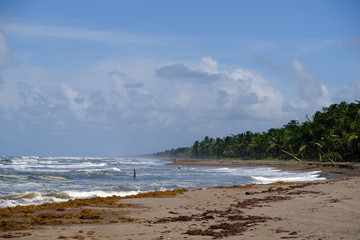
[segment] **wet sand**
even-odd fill
[[[314,166],[323,169],[324,174],[335,174],[337,178],[321,181],[290,183],[280,183],[265,185],[253,185],[215,188],[180,192],[175,195],[144,195],[139,198],[113,198],[92,200],[65,205],[49,204],[42,209],[20,208],[9,213],[0,212],[0,238],[16,237],[22,239],[124,239],[128,240],[145,239],[317,239],[359,239],[360,233],[360,178],[357,166],[340,168],[331,166]],[[292,164],[283,167],[305,167]],[[225,164],[218,161],[205,164]],[[16,222],[25,224],[16,226]],[[5,227],[13,227],[11,231]]]

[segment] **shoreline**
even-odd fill
[[[212,159],[199,159],[177,158],[161,158],[161,160],[168,161],[167,165],[207,166],[236,167],[257,167],[262,166],[280,168],[278,169],[299,170],[316,170],[321,171],[323,176],[327,176],[327,178],[332,179],[342,178],[356,176],[360,176],[360,163],[354,162],[336,162],[335,164],[330,162],[307,162],[305,161],[301,162],[293,160],[285,161],[261,160],[234,160],[230,159],[226,160]]]
[[[297,162],[222,160],[205,160],[177,159],[176,163],[166,163],[172,164],[210,166],[245,167],[265,166],[301,170],[321,170],[323,174],[334,177],[330,179],[305,182],[278,182],[271,184],[253,184],[228,187],[218,187],[192,190],[180,189],[162,192],[152,192],[126,197],[116,197],[81,199],[71,200],[66,202],[0,209],[0,239],[15,238],[27,240],[70,239],[121,239],[134,240],[151,239],[155,240],[170,239],[250,239],[287,239],[292,238],[317,240],[322,239],[356,239],[360,232],[358,228],[360,224],[360,177],[359,164],[343,163],[335,168],[326,164],[318,164],[310,165]]]
[[[135,240],[150,239],[154,240],[171,239],[195,240],[206,239],[293,239],[346,239],[353,240],[358,239],[360,232],[358,227],[360,223],[360,177],[349,177],[336,179],[307,182],[260,184],[251,184],[243,186],[221,187],[174,192],[164,195],[149,194],[137,197],[111,198],[96,198],[97,202],[86,204],[87,199],[77,205],[62,207],[57,204],[47,204],[48,209],[14,209],[5,216],[4,212],[0,212],[0,227],[15,225],[15,221],[29,222],[23,228],[10,230],[4,229],[0,230],[0,239],[13,238],[30,240],[73,239],[118,239]]]

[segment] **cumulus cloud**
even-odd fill
[[[36,124],[48,121],[53,123],[53,126],[63,128],[66,124],[64,123],[69,121],[73,123],[77,121],[96,122],[102,122],[106,121],[107,115],[107,102],[100,91],[94,91],[89,94],[88,97],[84,96],[66,84],[62,83],[60,86],[60,91],[55,94],[50,94],[46,91],[35,85],[31,85],[23,82],[18,82],[17,84],[21,101],[18,107],[9,111],[16,115],[20,123],[22,118],[33,119]]]
[[[294,73],[296,80],[295,84],[299,91],[301,98],[305,100],[310,100],[321,97],[323,93],[321,87],[321,86],[314,78],[311,68],[308,67],[303,64],[299,61],[299,60],[295,59],[291,62],[294,68]]]
[[[296,111],[284,111],[285,100],[281,92],[274,87],[269,81],[258,72],[241,68],[237,68],[231,71],[218,71],[218,63],[210,57],[204,57],[195,65],[181,63],[170,65],[164,65],[154,70],[155,78],[146,82],[152,83],[147,85],[140,79],[134,79],[125,72],[114,70],[107,72],[107,79],[111,84],[111,90],[104,92],[96,90],[86,94],[80,89],[75,89],[66,84],[61,84],[61,94],[63,98],[58,100],[57,106],[62,112],[67,114],[71,113],[78,121],[100,121],[104,123],[124,125],[128,124],[129,128],[144,129],[144,128],[161,129],[169,127],[173,129],[185,129],[185,131],[207,131],[206,128],[211,128],[215,132],[229,128],[233,129],[245,121],[258,121],[264,123],[285,118],[289,118]],[[231,124],[224,126],[222,121],[233,122],[237,125]],[[66,123],[60,116],[57,120]]]
[[[185,66],[185,65],[181,63],[177,63],[175,64],[161,67],[155,71],[156,75],[157,76],[166,79],[179,79],[183,80],[194,81],[200,83],[208,84],[213,82],[219,79],[219,74],[215,74],[210,72],[209,70],[214,70],[214,66],[205,65],[204,63],[200,66],[204,68],[206,68],[204,72],[203,69],[197,70],[192,70]]]
[[[144,90],[144,83],[140,82],[137,82],[127,77],[126,73],[116,71],[112,71],[108,73],[108,75],[112,82],[113,86],[113,90],[117,93],[121,95],[129,95],[129,93],[134,92],[138,92],[142,91],[143,88]]]
[[[108,74],[110,78],[111,79],[112,79],[115,84],[115,85],[120,86],[126,89],[131,89],[142,88],[144,87],[144,83],[140,82],[136,82],[128,78],[125,73],[122,73],[114,70],[114,71],[109,72]]]
[[[254,71],[238,68],[231,72],[217,70],[217,62],[208,57],[200,59],[199,69],[191,69],[183,64],[176,64],[163,67],[155,71],[157,76],[168,80],[173,79],[178,81],[174,83],[174,87],[165,97],[165,102],[169,107],[180,111],[190,119],[229,119],[249,119],[253,118],[260,119],[268,119],[281,116],[281,107],[284,100],[282,94],[278,91],[260,74]],[[183,79],[189,80],[182,83]],[[202,84],[207,81],[207,84]]]
[[[211,73],[216,73],[217,71],[218,62],[214,60],[210,57],[202,57],[199,66],[200,70],[204,72]]]
[[[23,102],[18,112],[20,117],[22,111],[48,117],[56,130],[61,129],[61,132],[70,132],[72,127],[85,126],[100,124],[102,128],[123,129],[140,132],[144,131],[155,132],[177,131],[220,136],[246,130],[265,129],[272,127],[277,123],[283,124],[286,120],[302,118],[306,113],[302,112],[307,106],[297,106],[288,101],[277,87],[259,72],[239,67],[225,71],[218,68],[218,63],[210,57],[204,57],[197,64],[181,63],[169,65],[161,64],[153,68],[154,75],[146,79],[133,74],[125,69],[111,65],[110,70],[103,70],[103,80],[110,88],[84,88],[74,87],[67,83],[61,83],[59,89],[48,91],[43,91],[37,87],[31,87],[25,84],[19,86]],[[298,61],[294,61],[294,72],[298,75],[299,87],[305,88],[307,82],[315,81],[309,69]],[[314,83],[324,98],[327,90],[320,83]],[[313,94],[307,99],[314,99]]]
[[[15,127],[14,132],[20,129],[25,131],[37,129],[43,133],[45,133],[47,128],[50,132],[55,132],[57,128],[64,127],[66,120],[73,117],[73,112],[61,101],[57,99],[47,91],[38,85],[34,85],[23,82],[18,82],[17,85],[19,92],[19,96],[20,100],[18,106],[15,108],[11,107],[6,109],[7,115],[11,121],[11,127]],[[61,122],[64,124],[59,124]]]
[[[112,92],[115,97],[113,100],[112,104],[115,108],[116,112],[113,114],[120,114],[120,118],[124,120],[130,120],[135,119],[134,123],[138,121],[143,121],[144,117],[143,118],[144,111],[148,111],[152,102],[153,98],[152,92],[145,88],[145,84],[142,82],[133,80],[124,73],[115,70],[108,73],[110,79],[112,84]]]
[[[103,119],[105,115],[106,105],[106,101],[103,95],[100,91],[93,91],[95,92],[91,92],[89,96],[89,105],[87,109],[88,114],[92,117],[98,119]]]
[[[159,97],[165,99],[162,104],[168,109],[175,109],[191,120],[208,119],[228,120],[243,119],[256,119],[261,120],[283,117],[284,113],[281,108],[284,101],[283,95],[265,78],[258,72],[241,68],[238,68],[232,71],[219,71],[217,62],[210,57],[203,57],[200,62],[197,69],[193,69],[181,63],[164,66],[155,71],[157,77],[167,80],[172,80],[173,86],[164,97]]]
[[[24,82],[18,82],[17,84],[20,91],[20,95],[22,98],[24,103],[28,104],[29,105],[49,105],[48,100],[44,93],[39,86],[35,85],[34,86],[26,83]]]
[[[292,62],[293,68],[293,73],[295,77],[295,85],[299,93],[301,99],[306,103],[308,110],[312,111],[320,107],[326,106],[331,104],[331,100],[330,93],[327,86],[315,80],[311,67],[306,66],[295,58]]]
[[[229,101],[229,95],[226,91],[222,90],[218,90],[217,93],[217,100],[216,100],[219,105],[223,105],[227,102]]]
[[[77,119],[82,120],[86,120],[87,116],[87,109],[89,106],[88,102],[82,97],[81,97],[79,93],[67,85],[63,83],[61,85],[61,89],[64,96],[67,101],[65,103],[72,112],[76,117]]]

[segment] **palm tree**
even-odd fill
[[[264,140],[265,140],[265,135],[261,135],[260,133],[256,133],[252,138],[250,143],[248,146],[249,151],[254,153],[256,159],[260,159],[262,154],[262,153],[266,153],[266,144]]]
[[[284,143],[284,129],[275,129],[273,128],[269,130],[267,134],[268,136],[269,144],[267,149],[265,150],[270,153],[272,152],[275,152],[277,158],[280,159],[281,159],[281,149]]]
[[[223,149],[223,140],[219,138],[216,138],[214,145],[214,150],[213,150],[216,157],[221,157],[222,154],[224,150]]]
[[[191,149],[191,155],[194,157],[198,157],[199,155],[199,141],[196,140],[193,145]]]

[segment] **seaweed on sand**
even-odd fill
[[[172,197],[187,191],[187,189],[174,189],[176,190],[160,191],[143,193],[136,195],[124,197],[115,196],[107,197],[97,197],[86,199],[75,199],[64,202],[56,203],[46,203],[39,205],[31,205],[0,208],[0,231],[7,231],[27,229],[40,225],[51,225],[70,224],[93,223],[99,222],[99,219],[103,219],[102,212],[92,210],[88,208],[114,208],[133,207],[129,204],[125,205],[117,202],[122,199],[135,198],[169,197]],[[121,216],[118,220],[129,222],[136,221],[136,219],[125,217],[127,216]],[[55,212],[62,212],[61,214]]]

